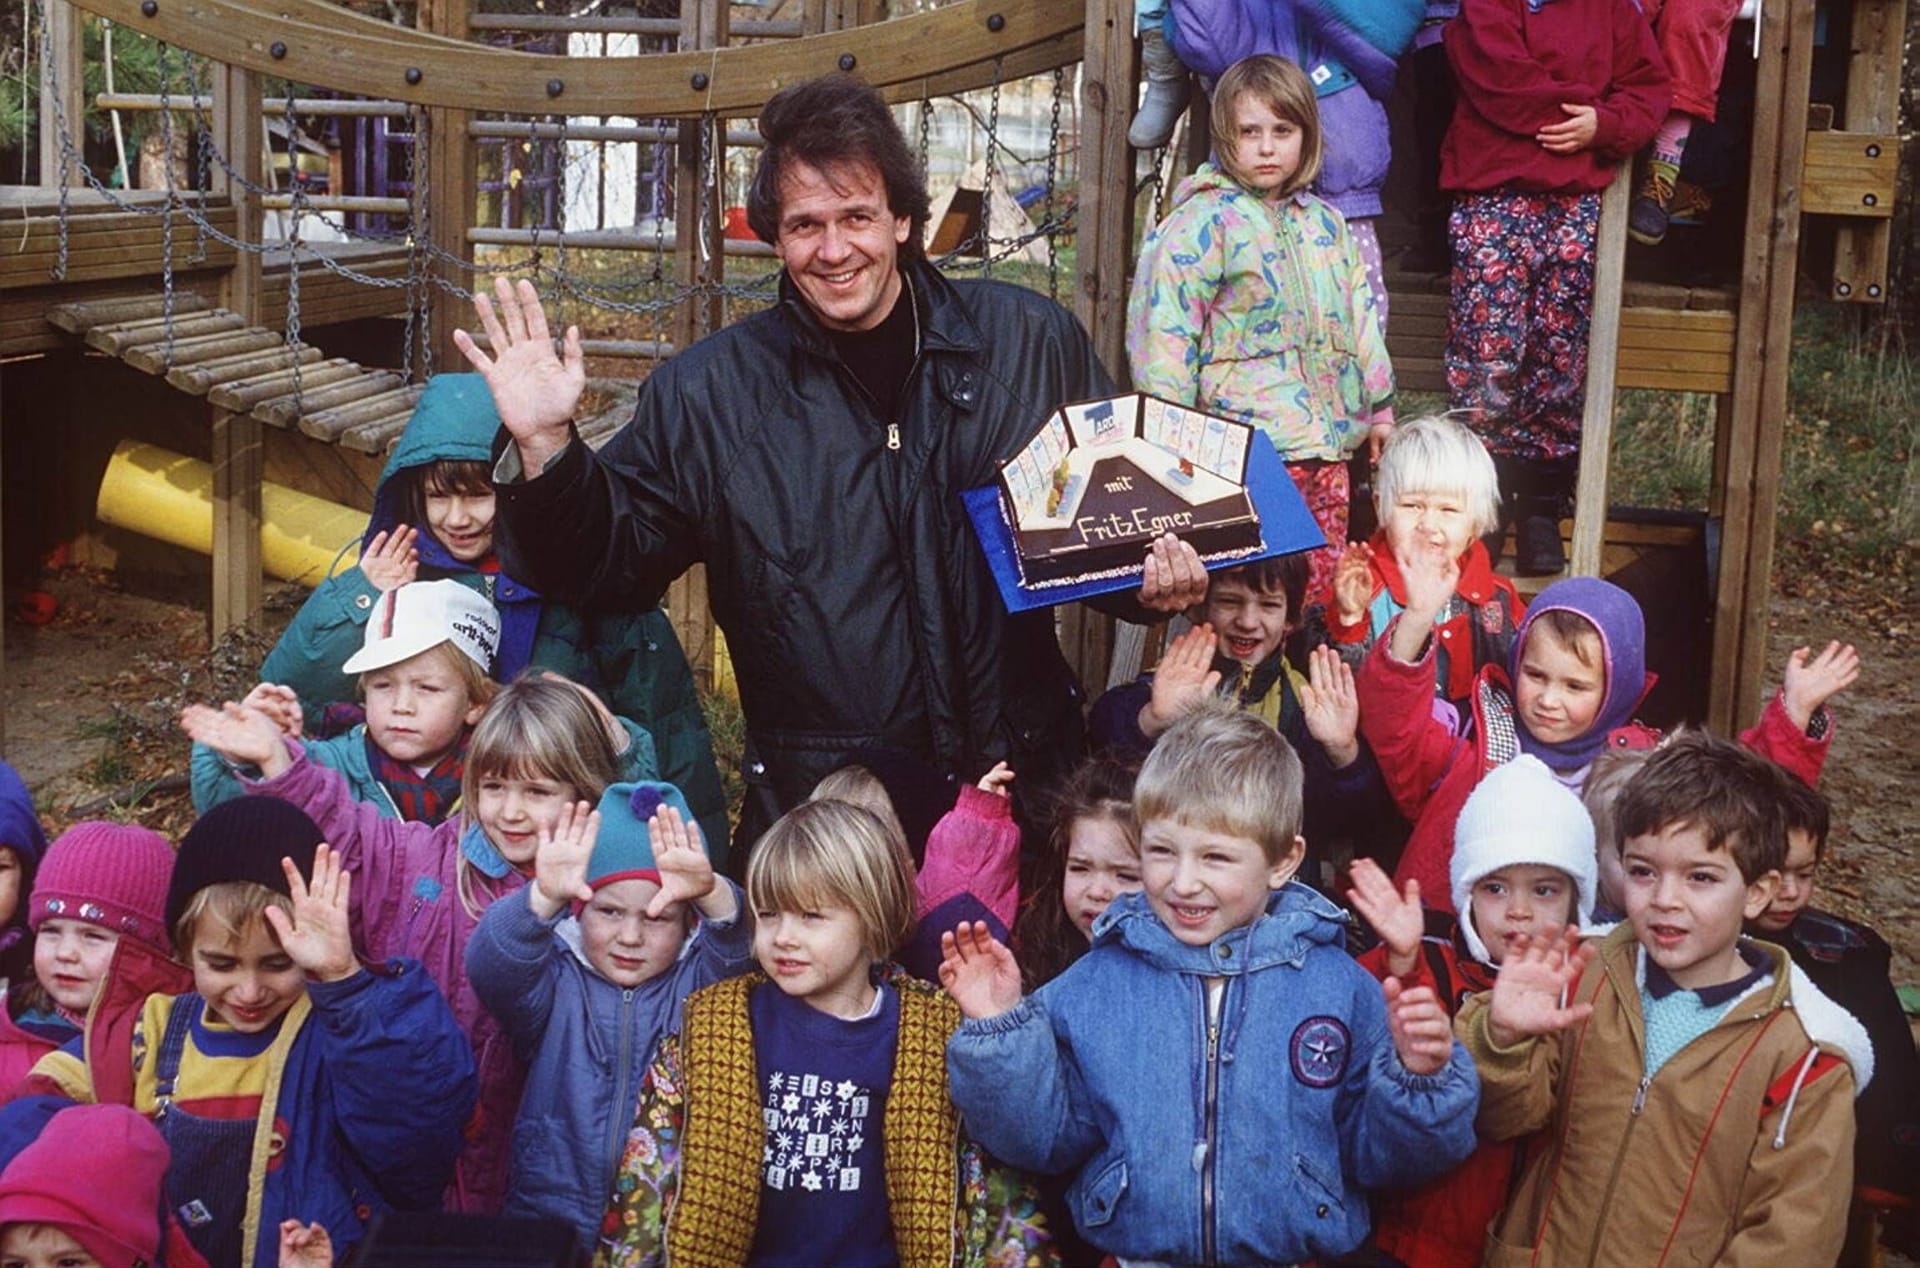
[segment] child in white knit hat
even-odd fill
[[[1453,939],[1425,938],[1418,882],[1410,879],[1400,894],[1376,864],[1364,859],[1353,864],[1350,900],[1382,940],[1360,962],[1381,978],[1396,977],[1403,987],[1430,985],[1451,1012],[1470,994],[1490,988],[1509,947],[1522,934],[1539,941],[1568,926],[1583,928],[1590,922],[1597,885],[1594,826],[1583,802],[1538,759],[1525,754],[1495,769],[1474,788],[1457,819],[1450,882],[1458,923]],[[1376,1211],[1375,1245],[1410,1268],[1469,1268],[1482,1262],[1487,1226],[1504,1202],[1520,1142],[1483,1140],[1465,1164],[1415,1191],[1381,1194]]]

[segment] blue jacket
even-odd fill
[[[376,806],[383,817],[397,819],[401,817],[390,793],[375,775],[367,755],[364,723],[341,735],[322,740],[305,739],[300,742],[307,756],[316,764],[341,772],[355,800]],[[217,751],[197,742],[192,747],[190,766],[192,801],[197,814],[203,814],[216,805],[246,794],[239,776],[258,779],[257,767],[234,768]],[[628,735],[628,746],[621,756],[621,781],[662,779],[654,740],[642,726],[625,717],[616,717]]]
[[[1095,923],[1091,950],[1059,977],[1000,1017],[967,1021],[948,1046],[950,1089],[970,1134],[1010,1165],[1044,1173],[1073,1171],[1067,1198],[1077,1227],[1092,1245],[1120,1257],[1176,1264],[1246,1265],[1296,1262],[1346,1253],[1365,1239],[1370,1223],[1364,1189],[1408,1186],[1442,1173],[1472,1152],[1479,1083],[1464,1049],[1456,1041],[1450,1065],[1434,1077],[1412,1076],[1399,1062],[1389,1035],[1381,986],[1344,951],[1342,912],[1306,886],[1291,883],[1271,895],[1264,916],[1204,947],[1182,945],[1153,914],[1143,893],[1122,896]],[[1225,979],[1217,1028],[1208,1027],[1207,978]]]
[[[693,991],[753,967],[751,925],[743,911],[728,924],[701,922],[671,970],[626,991],[600,976],[584,959],[577,921],[563,914],[548,922],[537,919],[529,906],[529,886],[490,905],[467,946],[467,971],[476,993],[507,1031],[529,1071],[514,1127],[506,1215],[565,1219],[574,1225],[586,1250],[594,1245],[644,1074],[661,1036],[679,1031],[682,1004]]]
[[[719,864],[729,838],[724,795],[691,671],[668,616],[657,606],[641,613],[600,612],[548,603],[535,589],[499,572],[482,572],[453,559],[423,525],[417,525],[421,580],[451,576],[484,592],[502,615],[502,636],[494,676],[505,683],[531,665],[553,670],[592,688],[615,714],[635,719],[655,737],[663,779],[681,787]],[[326,703],[354,699],[354,683],[339,668],[362,645],[365,625],[378,594],[356,564],[319,585],[262,664],[262,679],[294,687],[313,727]],[[491,445],[500,427],[497,411],[479,374],[434,375],[382,473],[365,539],[392,528],[405,514],[401,472],[442,459],[492,464]]]

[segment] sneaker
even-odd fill
[[[1704,224],[1712,209],[1712,196],[1708,191],[1693,183],[1683,179],[1676,182],[1672,201],[1668,209],[1669,226],[1699,227]]]
[[[1519,519],[1515,531],[1515,571],[1522,576],[1534,577],[1557,575],[1567,567],[1558,521],[1548,516],[1535,515]]]
[[[1655,160],[1649,162],[1646,176],[1630,208],[1628,231],[1632,240],[1655,247],[1664,241],[1670,222],[1670,207],[1674,199],[1675,170],[1672,164]]]

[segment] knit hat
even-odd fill
[[[682,792],[673,784],[651,781],[610,784],[601,797],[598,808],[601,823],[587,871],[587,885],[594,890],[627,879],[661,880],[655,861],[648,822],[662,804],[674,808],[688,825],[696,823]]]
[[[1575,919],[1582,928],[1590,924],[1598,880],[1593,821],[1579,798],[1538,759],[1522,754],[1487,774],[1469,795],[1457,819],[1451,866],[1451,891],[1461,933],[1471,954],[1483,964],[1492,962],[1472,919],[1471,895],[1474,885],[1489,874],[1512,865],[1550,866],[1568,875],[1575,887]]]
[[[43,1131],[0,1174],[0,1224],[52,1224],[66,1232],[107,1268],[143,1268],[158,1261],[162,1237],[159,1217],[162,1185],[171,1155],[159,1131],[140,1113],[121,1105],[95,1104],[69,1107],[52,1116]]]
[[[214,884],[249,880],[285,896],[291,893],[280,860],[291,857],[303,878],[310,879],[315,849],[325,838],[310,818],[297,807],[273,797],[261,795],[238,798],[219,804],[200,817],[181,841],[166,896],[165,915],[167,929],[172,930],[196,893]]]
[[[92,821],[75,824],[50,845],[35,879],[28,918],[29,927],[36,932],[47,919],[78,919],[141,941],[164,957],[172,954],[165,902],[176,856],[173,848],[163,836],[140,825]]]
[[[484,672],[490,672],[499,645],[501,630],[500,614],[484,595],[456,580],[444,579],[409,583],[383,593],[367,619],[362,649],[344,662],[342,673],[355,674],[395,665],[449,641]]]

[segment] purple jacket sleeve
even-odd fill
[[[1012,927],[1019,898],[1018,874],[1020,831],[1012,816],[1010,799],[967,786],[962,788],[954,809],[941,819],[929,836],[924,861],[916,880],[917,914],[923,916],[958,894],[970,893],[1006,927]]]

